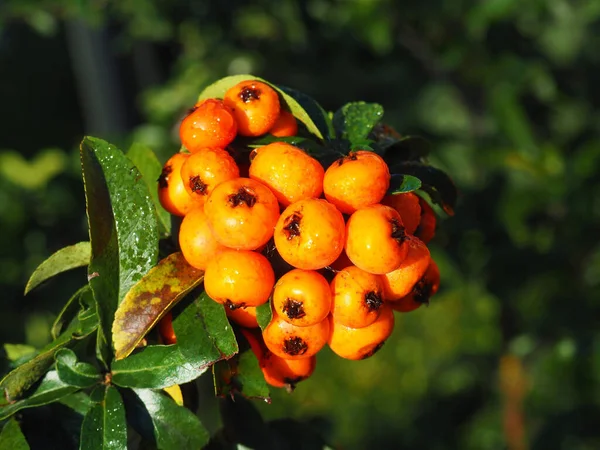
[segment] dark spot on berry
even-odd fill
[[[284,340],[283,346],[283,350],[287,355],[294,356],[301,355],[305,354],[308,349],[308,345],[304,341],[304,340],[299,337],[293,337]]]
[[[283,379],[284,383],[290,385],[291,388],[294,389],[296,384],[304,380],[305,378],[306,377],[299,376],[297,377],[292,378],[288,377],[284,377]]]
[[[291,298],[287,298],[283,306],[283,310],[290,319],[299,319],[305,316],[306,314],[303,307],[303,302]]]
[[[224,303],[224,306],[231,311],[233,311],[240,308],[245,307],[245,303],[233,303],[231,300],[227,299],[226,300]]]
[[[202,195],[206,195],[206,190],[207,192],[208,185],[201,180],[200,176],[196,175],[189,178],[189,185],[193,193],[199,194]]]
[[[295,212],[289,216],[285,219],[284,224],[283,230],[288,240],[292,240],[295,237],[300,236],[301,232],[300,227],[300,223],[303,217],[299,213]]]
[[[363,355],[362,354],[361,360],[367,359],[368,358],[372,356],[380,350],[383,346],[385,342],[385,340],[377,345],[371,350]]]
[[[428,305],[432,292],[433,286],[431,282],[424,276],[419,280],[413,288],[412,293],[414,301],[419,303]]]
[[[249,188],[245,187],[241,187],[238,192],[229,196],[228,201],[231,207],[237,207],[243,205],[243,204],[250,208],[254,206],[257,200],[256,196]]]
[[[391,237],[395,240],[400,244],[406,240],[407,236],[405,231],[405,227],[399,223],[400,222],[396,219],[391,219],[390,222],[392,226],[392,228]]]
[[[189,108],[187,111],[186,116],[189,116],[190,115],[198,109],[198,106],[196,106]]]
[[[259,100],[261,95],[261,90],[257,88],[249,86],[244,86],[241,90],[239,94],[239,98],[245,103],[247,103],[251,102],[255,100]]]
[[[167,165],[165,166],[164,166],[160,175],[158,179],[159,187],[164,189],[168,187],[168,179],[173,169],[172,170],[172,165]]]
[[[356,153],[355,152],[351,152],[347,157],[348,160],[350,161],[354,161],[358,159],[358,157]]]
[[[365,302],[369,311],[369,312],[376,311],[382,306],[383,302],[380,295],[373,291],[369,291],[365,296]]]

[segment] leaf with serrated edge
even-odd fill
[[[223,78],[205,88],[199,96],[198,101],[210,98],[218,98],[222,99],[226,91],[230,88],[243,81],[250,80],[256,80],[261,81],[271,86],[278,92],[288,108],[297,119],[305,125],[309,132],[313,134],[320,139],[324,138],[322,133],[310,116],[298,102],[288,94],[275,85],[265,80],[250,74],[243,74],[230,76]]]
[[[153,202],[158,221],[160,236],[167,236],[170,234],[171,222],[171,216],[161,205],[158,196],[157,181],[162,171],[162,166],[155,154],[148,146],[138,143],[134,143],[127,152],[126,156],[135,164],[148,188],[148,191]]]
[[[11,419],[5,424],[0,433],[0,449],[7,450],[29,450],[30,448],[21,430],[18,422],[14,418]]]
[[[411,175],[407,175],[393,174],[391,177],[390,187],[389,188],[386,195],[390,195],[406,193],[418,190],[421,186],[421,181],[417,178]]]
[[[116,360],[123,359],[131,353],[146,334],[163,316],[171,306],[203,281],[203,272],[189,265],[181,253],[177,252],[170,255],[159,262],[157,266],[151,269],[137,284],[133,286],[117,309],[112,327],[113,339]]]
[[[14,400],[33,385],[48,369],[54,361],[54,355],[61,348],[73,345],[88,336],[96,330],[98,324],[97,317],[92,316],[83,322],[78,319],[72,322],[70,326],[55,340],[42,349],[34,358],[18,367],[6,375],[0,382],[0,389],[4,390],[5,397],[10,400]],[[80,313],[80,317],[87,314],[87,310]]]
[[[127,450],[127,430],[125,416],[125,409],[121,396],[115,387],[109,385],[105,386],[103,385],[98,387],[91,393],[91,398],[96,402],[87,413],[82,423],[80,443],[80,449],[91,450]]]
[[[57,401],[63,397],[72,393],[78,390],[78,388],[64,383],[59,379],[56,371],[49,371],[36,389],[26,398],[0,407],[0,420],[4,420],[20,410],[40,406]]]
[[[170,398],[156,391],[148,389],[134,389],[134,392],[143,404],[150,416],[154,430],[154,435],[158,449],[200,449],[208,443],[209,439],[209,434],[196,415],[187,409],[178,405]]]
[[[90,263],[91,249],[90,242],[85,241],[74,245],[68,246],[54,253],[37,267],[31,276],[25,288],[25,295],[45,281],[61,273],[79,267],[86,266]]]
[[[64,383],[81,388],[87,388],[93,386],[103,379],[95,367],[88,363],[78,361],[76,354],[71,349],[61,349],[55,354],[56,368],[59,377]]]
[[[237,342],[232,329],[227,320],[223,306],[214,302],[203,293],[193,301],[185,306],[180,314],[174,314],[173,326],[177,339],[177,344],[166,346],[148,346],[124,359],[112,362],[112,381],[122,387],[145,388],[163,388],[176,384],[182,384],[196,379],[217,361],[230,358],[238,352]]]
[[[117,307],[131,287],[156,264],[158,253],[158,228],[156,216],[147,186],[141,179],[141,175],[135,166],[122,151],[105,141],[87,136],[82,142],[80,152],[83,173],[92,255],[88,270],[91,287],[98,302],[98,310],[103,334],[109,344],[111,343],[111,329]]]

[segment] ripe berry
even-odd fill
[[[163,317],[159,322],[159,333],[162,340],[165,345],[168,345],[177,343],[177,339],[172,325],[172,314],[169,310]]]
[[[179,231],[179,245],[185,259],[191,266],[201,270],[205,270],[208,263],[215,255],[226,248],[217,242],[210,228],[203,207],[196,207],[187,213],[181,223]]]
[[[272,320],[263,331],[263,338],[268,349],[276,355],[282,358],[289,359],[296,359],[309,358],[317,353],[326,344],[329,334],[329,322],[327,318],[320,322],[311,326],[301,327],[289,323],[274,313]]]
[[[404,224],[406,233],[412,235],[414,234],[421,219],[421,214],[420,197],[412,192],[407,193],[386,196],[382,201],[382,204],[394,208],[400,215]]]
[[[418,308],[424,304],[428,304],[431,297],[437,293],[440,282],[440,273],[436,263],[432,259],[424,275],[415,285],[409,294],[397,301],[389,302],[390,306],[396,311],[401,312],[409,312]]]
[[[345,235],[345,228],[343,216],[333,205],[322,199],[306,199],[292,204],[285,209],[279,218],[275,227],[274,240],[278,252],[285,261],[295,267],[307,270],[316,270],[329,265],[335,261],[341,253],[343,248]]]
[[[421,208],[421,215],[419,224],[415,232],[415,236],[421,239],[424,243],[428,243],[435,236],[436,222],[436,217],[435,213],[429,204],[423,199],[419,197],[419,201]]]
[[[413,236],[408,236],[406,241],[408,249],[406,258],[402,262],[399,268],[382,276],[385,300],[396,301],[409,294],[415,285],[424,275],[431,261],[430,253],[426,245],[420,240]]]
[[[273,88],[262,82],[254,80],[247,80],[239,83],[225,92],[223,103],[232,109],[238,128],[238,133],[243,136],[258,136],[267,133],[273,126],[279,116],[280,110],[279,96]]]
[[[214,99],[207,99],[197,104],[194,108],[183,120],[180,126],[180,138],[183,146],[193,153],[203,148],[210,147],[224,148],[234,140],[237,132],[237,123],[231,110],[223,104],[222,100]]]
[[[293,114],[285,110],[281,110],[280,114],[272,128],[269,130],[269,134],[278,137],[284,137],[295,136],[298,131],[298,127],[296,119]]]
[[[314,371],[316,366],[316,356],[302,359],[285,359],[276,355],[271,352],[267,352],[259,362],[262,371],[266,382],[270,385],[276,387],[284,387],[289,386],[293,388],[296,384],[310,377]]]
[[[234,309],[226,308],[225,307],[226,313],[230,320],[239,325],[243,327],[250,328],[255,328],[259,327],[257,320],[257,314],[256,307],[247,306],[247,307],[238,308]]]
[[[185,189],[181,176],[181,167],[190,155],[183,153],[176,153],[167,161],[163,167],[162,172],[158,180],[158,196],[162,207],[170,213],[177,216],[183,216],[192,208],[193,204],[192,199]]]
[[[259,181],[271,189],[280,204],[285,207],[297,201],[309,198],[317,198],[322,194],[324,170],[319,162],[295,146],[281,142],[276,142],[258,149],[252,161],[249,172],[251,178]]]
[[[391,177],[386,163],[379,155],[370,151],[357,151],[339,159],[329,166],[324,176],[323,186],[324,194],[328,201],[336,206],[342,213],[351,214],[358,209],[381,202],[389,186]]]
[[[346,241],[345,250],[348,257],[356,266],[367,272],[375,274],[384,274],[397,269],[405,258],[408,250],[403,224],[398,212],[392,208],[380,204],[376,204],[357,210],[348,220],[346,227]]]

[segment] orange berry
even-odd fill
[[[201,270],[205,270],[208,263],[215,255],[226,248],[226,247],[218,243],[214,237],[207,220],[206,215],[202,207],[195,207],[186,214],[181,223],[179,231],[179,245],[185,259],[191,266]]]
[[[253,251],[225,249],[209,261],[204,276],[204,287],[209,297],[231,309],[246,307],[255,307],[263,304],[269,299],[275,280],[273,270],[268,260],[262,255]]]
[[[177,343],[177,339],[172,325],[172,314],[169,310],[163,317],[159,322],[159,333],[162,340],[164,344],[168,345]]]
[[[369,273],[351,265],[338,272],[330,284],[333,298],[331,309],[332,316],[335,321],[352,328],[361,328],[369,325],[376,321],[383,305],[383,288],[381,276]]]
[[[184,119],[181,123],[179,132],[181,141],[184,147],[193,153],[203,148],[210,147],[215,147],[224,148],[233,141],[237,133],[237,123],[232,112],[221,100],[215,99],[208,99],[198,103]]]
[[[314,371],[316,366],[316,356],[302,359],[283,359],[269,351],[259,362],[262,371],[266,382],[270,385],[276,387],[284,387],[289,386],[293,387],[298,383],[310,377]]]
[[[296,119],[292,113],[284,110],[281,110],[280,114],[272,128],[269,130],[269,134],[278,137],[283,137],[296,136],[298,129],[298,127]]]
[[[228,308],[225,308],[227,316],[235,323],[241,326],[248,328],[255,328],[259,327],[257,319],[257,314],[256,307],[243,307],[241,308],[232,309]]]
[[[415,285],[409,294],[397,301],[389,302],[389,303],[394,310],[400,312],[409,312],[418,308],[424,304],[428,304],[431,297],[437,293],[440,282],[440,273],[437,264],[431,259],[430,263],[424,275]]]
[[[390,207],[379,204],[375,204],[358,210],[348,219],[346,226],[346,239],[345,250],[348,257],[355,265],[365,271],[375,274],[384,274],[397,269],[405,258],[408,250],[402,219],[397,211]]]
[[[280,109],[280,105],[278,93],[270,86],[262,82],[254,80],[248,80],[239,83],[225,92],[223,101],[225,105],[229,106],[233,111],[238,128],[238,133],[243,136],[258,136],[267,133],[273,126],[279,117]]]
[[[219,148],[203,148],[190,156],[181,167],[181,176],[187,192],[194,200],[196,204],[203,205],[207,197],[219,183],[240,177],[239,176],[239,170],[235,160],[231,157],[227,151]]]
[[[183,216],[192,208],[193,204],[192,199],[185,189],[183,181],[181,177],[181,167],[190,155],[183,153],[175,153],[164,165],[160,176],[158,180],[158,196],[162,207],[170,213],[177,216]]]
[[[248,329],[240,328],[239,330],[244,337],[247,341],[249,345],[251,350],[259,361],[264,357],[265,353],[268,353],[268,350],[265,345],[260,330],[252,329]]]
[[[273,296],[273,308],[282,319],[297,326],[308,326],[316,324],[322,321],[328,316],[331,305],[331,292],[326,279],[317,272],[298,269],[294,269],[281,277],[275,285]]]
[[[204,206],[210,227],[217,241],[223,245],[231,248],[247,250],[254,250],[266,244],[273,235],[275,225],[279,216],[279,206],[276,198],[268,188],[259,182],[251,179],[243,178],[237,178],[220,183],[209,195]]]
[[[431,261],[430,253],[426,245],[419,239],[413,236],[408,236],[406,241],[408,249],[406,258],[402,262],[399,268],[382,276],[384,291],[384,299],[387,301],[396,301],[409,294],[415,285],[424,275]]]
[[[311,326],[301,327],[288,323],[275,313],[270,323],[263,331],[264,342],[269,350],[279,357],[287,359],[296,359],[309,358],[317,353],[326,344],[329,334],[329,322],[327,318],[320,322]]]
[[[360,150],[339,159],[329,166],[324,176],[323,188],[326,199],[336,206],[342,213],[351,214],[358,209],[380,202],[388,191],[391,176],[387,165],[383,159],[374,152]]]
[[[329,267],[335,271],[340,271],[349,266],[353,265],[353,264],[348,257],[345,252],[344,250],[340,255]]]
[[[428,243],[435,236],[436,222],[437,222],[435,213],[429,204],[423,199],[419,196],[419,200],[421,208],[421,212],[420,221],[418,226],[415,232],[415,236],[419,237],[423,242]]]
[[[394,317],[392,309],[384,303],[378,319],[370,325],[362,328],[350,328],[336,321],[330,316],[330,324],[331,330],[328,342],[329,346],[334,353],[343,358],[353,360],[360,360],[368,358],[378,351],[383,345],[385,341],[392,333],[394,326]]]
[[[281,142],[275,142],[258,149],[251,163],[249,173],[251,178],[259,181],[271,189],[280,204],[285,207],[294,202],[308,198],[317,198],[322,194],[324,170],[318,161],[293,145]]]
[[[407,234],[413,235],[421,219],[421,214],[420,197],[412,192],[407,193],[386,196],[382,201],[382,204],[393,208],[398,211],[402,219]]]
[[[322,199],[306,199],[292,204],[285,209],[279,218],[275,227],[274,240],[278,252],[285,261],[295,267],[307,270],[316,270],[329,265],[335,261],[341,253],[344,245],[345,228],[343,216],[333,205]]]

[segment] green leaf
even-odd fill
[[[112,450],[127,449],[127,430],[125,416],[125,410],[122,399],[118,391],[115,387],[102,385],[97,387],[91,394],[91,398],[96,402],[87,413],[84,419],[81,430],[80,449],[85,450]]]
[[[69,394],[74,392],[79,388],[65,384],[60,380],[56,371],[49,371],[37,387],[27,398],[4,405],[0,407],[0,420],[6,419],[15,413],[23,409],[35,407],[51,403],[56,401]]]
[[[368,140],[368,136],[383,116],[384,111],[382,106],[376,103],[355,102],[348,103],[342,107],[334,114],[333,123],[338,138],[348,140],[351,144],[351,149],[362,149],[369,145],[371,141]]]
[[[417,190],[421,187],[421,181],[417,178],[411,175],[393,174],[391,177],[390,186],[387,192],[387,195],[406,193],[411,192]]]
[[[228,442],[232,442],[239,445],[233,448],[241,449],[250,448],[256,449],[263,448],[267,449],[284,448],[286,447],[276,447],[270,432],[268,425],[263,419],[254,404],[240,395],[236,395],[227,397],[219,401],[221,420],[223,424],[223,433],[226,437]],[[301,441],[297,441],[296,443],[297,447]]]
[[[453,215],[458,195],[456,187],[450,177],[445,172],[431,166],[416,162],[405,162],[390,166],[390,171],[394,173],[399,173],[407,175],[411,175],[421,180],[422,185],[421,189],[429,194],[433,202],[441,206],[444,211],[449,215]]]
[[[390,140],[378,141],[378,143],[384,150],[384,160],[390,165],[407,161],[421,161],[421,159],[427,157],[430,152],[431,144],[424,138],[417,136],[407,136],[397,139],[391,138]]]
[[[196,415],[184,407],[179,406],[168,396],[156,391],[149,389],[134,389],[135,393],[149,414],[152,422],[156,444],[158,449],[200,449],[208,443],[209,439],[209,434]]]
[[[80,309],[80,299],[83,293],[90,291],[91,287],[87,283],[77,291],[67,302],[57,316],[51,329],[51,335],[53,339],[56,339],[61,333],[65,324],[69,323],[77,314]]]
[[[162,388],[191,381],[198,377],[217,361],[230,358],[238,351],[237,343],[222,306],[212,300],[204,293],[183,308],[179,314],[174,314],[173,325],[177,340],[177,344],[166,346],[148,346],[124,359],[112,362],[112,381],[122,387],[145,388]]]
[[[162,260],[131,288],[116,311],[112,328],[115,356],[117,360],[122,359],[129,355],[152,327],[160,320],[170,307],[203,281],[203,271],[194,268],[187,263],[181,253],[177,252],[170,255]]]
[[[29,450],[30,448],[23,434],[17,421],[13,418],[8,421],[4,426],[0,434],[0,450]]]
[[[250,80],[258,80],[267,83],[279,93],[281,99],[285,105],[297,119],[305,125],[308,131],[320,139],[324,139],[324,135],[308,113],[299,102],[279,87],[265,80],[255,76],[247,74],[229,76],[223,78],[205,88],[199,96],[198,100],[202,100],[210,98],[222,98],[228,89],[243,81]]]
[[[160,235],[164,237],[170,235],[171,223],[171,216],[161,205],[158,196],[157,181],[162,171],[162,166],[155,154],[148,146],[138,143],[134,143],[129,149],[126,155],[135,165],[141,174],[147,186],[151,198],[153,202],[157,217]]]
[[[102,380],[102,376],[95,367],[88,363],[82,362],[78,362],[76,354],[71,349],[60,349],[55,355],[56,365],[56,369],[59,377],[64,383],[81,388],[87,388],[93,386]]]
[[[14,363],[20,360],[27,359],[31,359],[36,353],[35,347],[29,345],[21,344],[15,344],[6,343],[4,346],[4,350],[6,354],[6,358],[10,361]]]
[[[335,138],[335,132],[333,124],[328,114],[316,100],[306,94],[291,88],[279,85],[277,87],[298,102],[314,122],[324,138],[332,139]]]
[[[89,242],[80,242],[80,243],[66,247],[56,252],[38,266],[31,276],[25,288],[25,295],[45,281],[53,277],[58,274],[78,267],[86,266],[90,263],[91,249]]]
[[[134,284],[157,263],[158,251],[158,228],[155,211],[147,187],[138,170],[128,158],[117,148],[102,140],[86,136],[82,142],[80,152],[82,164],[92,254],[89,269],[90,284],[95,297],[98,301],[98,311],[103,335],[109,345],[112,341],[110,332],[117,306]]]
[[[271,301],[268,302],[256,308],[257,316],[257,321],[260,327],[263,332],[270,322],[272,318],[272,314]]]
[[[75,392],[60,399],[58,402],[68,407],[79,414],[83,416],[88,412],[92,405],[92,402],[88,394],[81,391]]]
[[[18,367],[5,376],[0,382],[0,388],[4,390],[5,397],[10,401],[18,398],[37,381],[50,367],[54,361],[54,355],[59,349],[72,346],[83,339],[87,337],[97,329],[98,323],[98,319],[95,310],[95,303],[89,297],[93,296],[89,290],[87,295],[83,294],[83,297],[87,297],[87,309],[83,309],[78,316],[64,332],[56,339],[45,347],[32,359]]]

